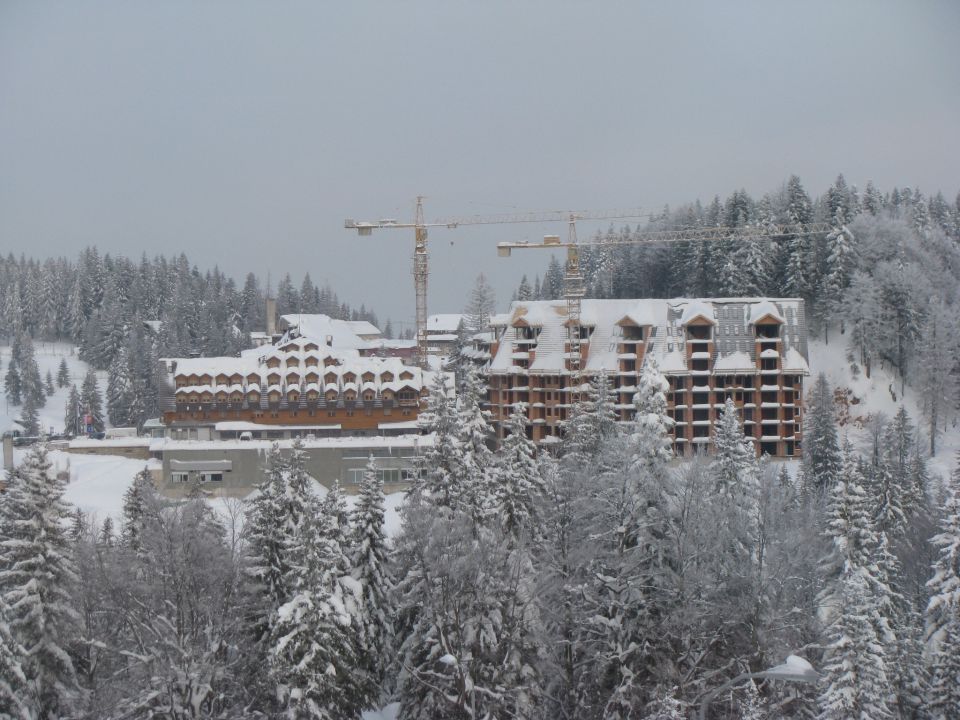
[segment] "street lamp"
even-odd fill
[[[700,720],[706,720],[707,709],[712,700],[720,693],[744,680],[757,678],[774,679],[790,682],[816,684],[821,677],[804,658],[790,654],[784,663],[763,671],[751,673],[744,673],[733,678],[722,685],[706,694],[700,704],[698,716]]]

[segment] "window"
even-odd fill
[[[171,472],[171,478],[172,482],[177,483],[185,483],[189,481],[189,472]]]
[[[352,484],[359,484],[363,481],[364,469],[347,469],[347,483]]]
[[[223,472],[205,472],[200,475],[200,483],[213,482],[223,482]]]

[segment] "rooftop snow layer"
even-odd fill
[[[687,340],[684,325],[700,315],[714,325],[710,332],[718,358],[713,371],[755,370],[753,332],[748,319],[770,315],[784,320],[786,326],[782,335],[785,366],[804,370],[806,363],[790,363],[789,349],[803,359],[806,349],[803,301],[796,299],[738,298],[696,299],[677,298],[669,300],[658,299],[582,300],[580,324],[590,330],[582,342],[587,349],[584,371],[593,373],[603,370],[614,373],[620,368],[619,345],[624,342],[624,326],[635,325],[648,328],[641,343],[645,350],[645,357],[654,359],[665,373],[688,373],[686,352]],[[494,373],[527,372],[513,363],[517,353],[535,351],[528,372],[535,374],[567,373],[565,361],[568,357],[568,314],[565,300],[547,301],[514,301],[508,314],[495,316],[490,323],[498,332],[499,346],[488,367]],[[540,332],[534,340],[526,336],[530,331],[524,328],[535,328]]]

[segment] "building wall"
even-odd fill
[[[784,368],[784,332],[782,320],[763,318],[743,328],[752,334],[738,337],[751,352],[742,354],[749,364],[719,366],[715,320],[697,317],[677,327],[671,339],[662,326],[656,339],[651,326],[619,327],[593,336],[605,338],[605,358],[616,358],[605,371],[621,421],[633,419],[633,400],[642,367],[652,342],[674,348],[683,348],[682,361],[672,368],[662,368],[671,386],[667,397],[669,413],[674,419],[674,451],[680,457],[710,450],[716,422],[728,396],[740,411],[746,435],[754,441],[757,453],[781,457],[800,455],[802,443],[803,383],[807,368]],[[514,332],[502,349],[497,339],[490,345],[488,358],[509,352],[513,362],[505,369],[502,357],[497,370],[488,370],[488,401],[499,437],[503,437],[507,420],[517,403],[523,403],[530,422],[527,433],[536,443],[550,437],[559,437],[576,399],[569,342],[562,341],[563,367],[533,372],[539,341],[521,321],[506,326],[498,338]],[[591,358],[590,338],[581,342],[580,366],[587,367]],[[580,378],[586,383],[598,372],[583,371]],[[791,330],[791,346],[799,341],[794,326]],[[799,338],[805,346],[805,326]],[[802,304],[797,312],[802,321]],[[678,361],[679,350],[672,359]]]
[[[205,442],[200,448],[197,444],[169,442],[154,450],[154,456],[161,460],[162,466],[157,488],[165,495],[172,497],[185,497],[196,487],[217,496],[244,497],[263,481],[267,467],[267,455],[271,444],[264,442]],[[346,493],[358,492],[358,481],[372,453],[379,470],[396,471],[397,481],[392,480],[394,473],[390,473],[383,489],[388,493],[407,489],[408,481],[401,479],[405,472],[413,472],[417,450],[417,441],[406,438],[395,443],[364,446],[307,445],[304,450],[306,472],[328,488],[337,480]],[[202,482],[203,470],[192,470],[185,467],[194,464],[203,468],[205,463],[223,462],[230,462],[230,469],[222,472],[223,480]],[[187,482],[174,482],[174,472],[187,472]],[[288,457],[292,451],[290,442],[281,444],[281,454]]]
[[[420,407],[419,399],[408,404],[398,402],[390,403],[378,401],[366,403],[360,400],[351,404],[304,401],[295,407],[290,407],[286,402],[274,404],[264,403],[252,407],[246,403],[177,403],[176,409],[163,412],[163,423],[168,426],[199,424],[226,421],[243,421],[267,425],[338,425],[344,431],[376,431],[380,425],[392,422],[409,422],[417,419]]]

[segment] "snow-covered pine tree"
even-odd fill
[[[534,291],[527,278],[526,274],[524,274],[521,279],[520,283],[516,292],[516,300],[523,302],[535,299],[533,295]]]
[[[544,489],[543,482],[536,459],[536,447],[526,435],[527,420],[522,407],[515,407],[507,424],[507,434],[497,455],[494,479],[495,485],[496,516],[499,520],[505,537],[515,546],[524,538],[528,539],[536,532],[535,513]]]
[[[844,611],[837,613],[829,630],[823,670],[823,690],[819,699],[820,710],[817,720],[879,720],[892,717],[887,702],[889,692],[888,663],[884,647],[876,629],[876,611],[868,582],[864,575],[864,569],[851,566],[845,570],[839,584],[837,599]]]
[[[79,425],[80,421],[78,417],[80,403],[80,399],[76,385],[73,385],[68,396],[64,413],[64,431],[68,434],[77,434],[81,429]]]
[[[578,402],[572,408],[569,419],[564,425],[564,436],[561,451],[567,465],[576,467],[587,464],[598,455],[602,444],[620,431],[620,426],[617,420],[614,397],[610,391],[609,379],[605,372],[599,372],[586,384]]]
[[[462,476],[460,469],[462,449],[458,437],[458,416],[454,401],[450,396],[449,382],[444,373],[436,373],[431,383],[425,412],[418,417],[422,433],[434,436],[434,442],[426,446],[420,463],[423,476],[417,479],[432,505],[450,508],[459,508],[464,500],[465,489],[461,484]]]
[[[52,396],[56,390],[54,383],[52,372],[48,370],[45,377],[44,386],[44,390],[47,396]]]
[[[97,378],[95,372],[91,366],[86,374],[81,388],[80,399],[83,412],[92,415],[92,423],[95,431],[102,431],[104,427],[101,396],[97,384]]]
[[[483,524],[488,518],[494,507],[494,492],[493,479],[494,467],[493,454],[490,447],[494,434],[490,421],[491,413],[480,406],[486,391],[483,379],[475,368],[469,367],[466,372],[463,390],[457,401],[456,436],[459,453],[459,461],[455,466],[455,474],[459,476],[455,483],[463,489],[462,504],[477,525]]]
[[[133,380],[130,373],[130,367],[125,345],[121,345],[117,350],[110,365],[107,387],[107,406],[108,414],[111,424],[115,426],[128,426],[131,422],[130,414],[133,397]]]
[[[257,641],[263,640],[275,622],[275,614],[279,607],[288,601],[290,594],[286,579],[290,571],[286,548],[289,538],[297,532],[305,511],[304,505],[309,499],[298,495],[295,503],[288,499],[287,475],[288,466],[280,451],[279,444],[274,442],[267,454],[266,472],[257,492],[249,502],[247,526],[247,545],[246,572],[250,582],[254,620],[252,633]]]
[[[643,368],[634,404],[636,412],[629,437],[614,437],[605,442],[598,465],[602,472],[595,480],[597,513],[592,523],[597,548],[590,564],[591,591],[586,599],[587,611],[593,618],[587,629],[595,639],[589,648],[597,654],[597,677],[591,679],[599,695],[597,704],[606,718],[634,718],[636,708],[652,700],[648,690],[666,679],[664,669],[671,663],[676,652],[672,634],[664,631],[676,587],[676,555],[670,536],[675,491],[667,465],[671,457],[669,431],[673,421],[666,415],[666,392],[667,384],[652,361]]]
[[[359,671],[352,636],[356,610],[345,603],[336,567],[339,555],[330,539],[331,531],[323,526],[332,520],[322,513],[315,500],[311,499],[294,536],[289,538],[285,551],[290,566],[284,582],[290,589],[290,599],[277,610],[277,618],[270,635],[269,674],[275,686],[282,717],[292,720],[327,720],[355,718],[366,705],[364,675]]]
[[[464,322],[471,333],[483,332],[487,329],[490,317],[495,308],[494,293],[483,272],[476,279],[464,312]]]
[[[57,370],[57,387],[65,387],[70,384],[70,368],[67,367],[67,358],[60,358],[60,366]]]
[[[390,666],[394,639],[393,630],[393,595],[394,585],[389,566],[389,553],[384,531],[384,503],[383,484],[378,475],[375,462],[371,455],[364,474],[358,500],[353,510],[351,524],[353,531],[352,577],[359,582],[362,599],[359,610],[361,632],[357,639],[358,662],[370,684],[364,694],[373,700],[383,699],[387,671]]]
[[[825,656],[825,689],[820,698],[821,720],[839,720],[843,718],[882,718],[891,716],[888,702],[889,686],[893,681],[890,664],[895,658],[897,640],[892,628],[890,616],[894,595],[888,584],[889,579],[874,560],[880,555],[886,556],[884,535],[876,530],[873,519],[873,505],[864,487],[865,481],[860,461],[846,442],[838,481],[830,488],[826,516],[826,533],[831,542],[831,549],[823,564],[825,588],[820,597],[828,644]]]
[[[669,385],[651,356],[644,363],[637,385],[637,391],[633,398],[634,416],[631,440],[634,449],[633,460],[635,465],[641,466],[643,472],[659,477],[660,471],[672,457],[671,444],[669,433],[673,426],[673,419],[668,415],[666,394],[669,390]]]
[[[917,385],[925,413],[930,455],[936,455],[937,441],[947,423],[942,421],[947,413],[960,385],[954,372],[948,370],[954,362],[960,345],[960,324],[957,319],[955,309],[942,302],[930,302],[920,336],[917,369]]]
[[[36,408],[44,407],[46,400],[46,394],[35,355],[34,347],[31,338],[25,334],[20,340],[20,347],[18,362],[23,395],[32,397]]]
[[[731,398],[728,398],[718,418],[714,440],[715,450],[712,472],[716,482],[715,493],[721,504],[728,504],[733,512],[743,521],[741,527],[752,536],[756,528],[756,507],[759,497],[759,471],[753,446],[745,437],[737,408]],[[745,550],[753,540],[743,537]]]
[[[12,355],[5,375],[5,391],[8,402],[13,405],[19,405],[22,401],[22,384],[20,372],[15,358]]]
[[[19,421],[25,435],[35,437],[40,434],[40,429],[38,419],[38,414],[33,395],[27,394],[24,399]]]
[[[956,623],[960,615],[960,457],[958,457],[958,464],[951,476],[941,514],[940,532],[930,540],[939,550],[939,555],[933,567],[934,572],[927,584],[930,595],[925,618],[927,644],[930,651],[935,654],[944,642],[946,629],[952,623]],[[954,646],[950,650],[955,653],[958,647]]]
[[[77,695],[77,678],[68,649],[79,619],[73,606],[72,589],[78,581],[67,536],[67,523],[72,511],[63,500],[64,482],[52,473],[46,445],[40,442],[32,447],[21,464],[12,475],[0,516],[0,592],[8,609],[11,634],[26,651],[22,666],[29,685],[23,699],[37,718],[54,718],[72,713]]]
[[[0,593],[0,718],[12,720],[33,720],[24,701],[27,691],[27,680],[22,667],[27,652],[13,636],[9,627],[8,610],[3,595]]]
[[[817,489],[822,492],[828,492],[837,480],[841,462],[834,409],[833,394],[825,374],[820,373],[807,399],[807,406],[804,418],[804,462],[807,480]]]
[[[139,553],[142,547],[142,539],[147,512],[155,506],[154,497],[156,490],[150,469],[145,467],[134,476],[133,481],[124,494],[123,505],[123,522],[120,539],[122,545],[135,553]]]
[[[960,617],[955,611],[942,629],[936,649],[932,651],[932,659],[930,669],[930,679],[926,694],[926,702],[924,706],[925,716],[931,720],[952,720],[960,716]]]
[[[827,261],[827,275],[824,281],[824,296],[820,302],[825,303],[829,312],[835,316],[842,318],[843,301],[846,290],[850,283],[852,273],[856,266],[856,251],[853,235],[846,225],[841,225],[832,230],[827,237],[828,256]]]

